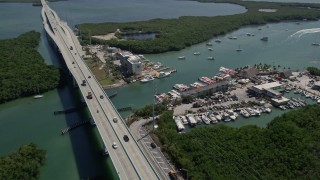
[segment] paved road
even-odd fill
[[[141,149],[119,114],[102,88],[82,59],[83,52],[79,42],[72,31],[66,23],[61,21],[56,13],[46,4],[45,0],[40,0],[43,6],[41,14],[42,14],[44,28],[50,37],[51,37],[58,47],[65,61],[68,68],[78,85],[80,90],[83,95],[89,110],[97,126],[98,130],[105,145],[108,150],[113,163],[119,175],[120,179],[160,179],[158,174]],[[85,97],[90,91],[93,96],[92,100]],[[124,134],[128,136],[130,140],[126,143],[123,138]],[[113,141],[117,144],[118,148],[116,149],[112,148]],[[85,86],[81,86],[83,79],[87,82]],[[113,122],[114,117],[118,119],[117,123]]]

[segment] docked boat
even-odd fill
[[[218,121],[221,121],[222,119],[221,115],[218,113],[217,114],[216,112],[215,117]]]
[[[183,60],[187,58],[185,56],[181,56],[177,58],[181,60]]]
[[[206,46],[210,46],[214,45],[210,42],[206,43]]]
[[[178,116],[174,116],[173,118],[176,124],[178,131],[183,131],[185,128],[181,120]]]
[[[214,124],[218,123],[218,122],[214,115],[213,114],[209,114],[209,118],[210,118],[212,123]]]
[[[196,115],[194,116],[197,122],[197,123],[201,123],[202,121],[200,116],[198,115]]]
[[[250,115],[245,109],[241,109],[240,112],[241,115],[247,118],[248,117],[250,117]]]
[[[204,77],[200,77],[199,79],[202,83],[203,82],[207,84],[211,84],[215,83],[215,81],[207,77],[203,76]]]
[[[189,123],[191,126],[195,126],[197,123],[197,122],[192,114],[187,114],[186,117],[188,118],[189,122]]]
[[[188,121],[186,117],[185,116],[181,116],[181,120],[183,124],[188,124]]]
[[[214,57],[211,56],[206,59],[210,60],[214,60]]]
[[[195,82],[189,85],[195,88],[200,88],[206,86],[204,84],[197,82]]]
[[[34,99],[38,99],[44,97],[44,95],[42,95],[38,94],[40,95],[36,95],[35,94]]]
[[[159,74],[157,78],[163,78],[168,76],[172,73],[170,72],[161,72],[163,71],[159,72]]]
[[[268,41],[268,37],[264,37],[260,39],[263,41]]]
[[[196,55],[200,55],[200,52],[195,52],[192,54]]]
[[[186,90],[190,89],[190,87],[186,85],[182,84],[176,84],[172,87],[175,89],[179,91],[186,91]]]
[[[270,113],[271,113],[272,109],[271,111],[271,108],[265,107],[265,112]]]
[[[139,81],[142,83],[144,83],[149,82],[154,80],[154,78],[150,75],[148,76],[147,76]]]
[[[203,122],[208,125],[209,123],[210,125],[210,120],[208,118],[205,114],[202,114],[201,119],[202,117]]]
[[[223,42],[219,39],[216,39],[215,42],[219,43]]]

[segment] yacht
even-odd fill
[[[44,95],[38,94],[40,95],[36,95],[35,94],[34,99],[38,99],[44,97]]]
[[[206,46],[210,46],[214,45],[210,42],[206,43]]]
[[[214,57],[211,56],[206,59],[210,60],[214,60]]]
[[[320,46],[320,43],[312,43],[313,46]]]
[[[240,114],[244,116],[245,117],[250,117],[250,115],[245,109],[241,109],[243,110],[240,110]]]
[[[213,48],[208,48],[209,51],[213,51]]]
[[[188,124],[188,120],[187,120],[186,116],[181,116],[181,120],[183,124]]]
[[[195,52],[192,54],[196,55],[200,55],[200,52]]]
[[[163,71],[159,72],[159,74],[157,78],[160,78],[158,79],[163,78],[168,76],[172,73],[170,72],[161,72]]]
[[[215,42],[219,43],[223,42],[219,39],[216,39]]]
[[[236,40],[238,38],[235,36],[232,36],[228,37],[229,39]]]
[[[208,125],[209,123],[210,125],[210,120],[208,118],[205,114],[202,114],[201,119],[202,117],[203,122]]]
[[[147,76],[139,81],[142,83],[144,83],[149,82],[154,80],[154,78],[150,75],[148,76]]]
[[[221,121],[222,119],[221,115],[218,113],[216,113],[215,116],[218,121]]]
[[[268,37],[264,37],[260,39],[263,41],[268,41]]]
[[[181,60],[183,60],[187,58],[185,56],[181,56],[177,58]]]
[[[186,116],[189,121],[189,123],[191,126],[195,126],[197,123],[196,118],[195,120],[194,115],[190,114],[187,114]]]
[[[198,115],[196,115],[194,116],[197,122],[197,123],[201,123],[202,121],[200,116]]]

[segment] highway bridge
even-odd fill
[[[82,59],[84,53],[80,44],[77,38],[67,23],[60,20],[56,12],[50,8],[45,0],[41,0],[42,5],[42,9],[41,13],[44,27],[47,33],[59,49],[68,68],[78,85],[99,132],[120,179],[128,179],[132,180],[137,179],[144,179],[148,180],[159,179],[163,179],[158,173],[142,150],[112,103],[103,89],[100,85],[95,77]],[[87,98],[88,92],[92,92],[92,99]],[[125,135],[129,136],[129,142],[124,140]],[[111,145],[115,142],[118,147],[116,149]],[[81,85],[83,81],[87,81],[85,86]],[[116,122],[112,121],[115,118],[119,120]]]

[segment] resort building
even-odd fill
[[[268,83],[255,86],[249,87],[248,89],[257,96],[260,97],[264,97],[270,100],[273,105],[278,106],[283,105],[289,102],[290,100],[282,96],[282,95],[280,92],[273,90],[281,87],[281,84],[277,82],[271,82],[273,83]]]
[[[120,60],[121,65],[124,69],[127,74],[141,74],[141,73],[143,70],[143,66],[141,60],[141,58],[137,55],[133,55],[131,52],[127,51],[122,51],[118,53],[118,57]]]

